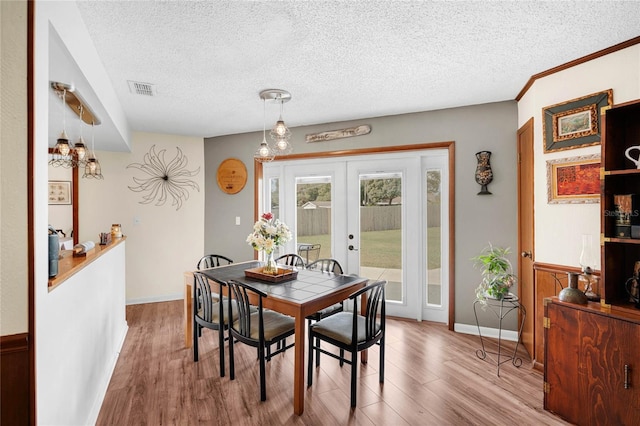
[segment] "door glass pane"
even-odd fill
[[[332,226],[331,222],[332,204],[331,195],[332,185],[330,176],[315,176],[311,177],[296,177],[296,226],[295,233],[298,252],[303,258],[307,264],[319,258],[333,258],[331,248]]]
[[[402,268],[402,178],[400,173],[375,173],[360,175],[360,275],[374,279],[384,279],[388,281],[386,288],[386,301],[403,301]]]
[[[425,282],[427,283],[426,302],[429,305],[442,305],[441,278],[441,191],[441,170],[431,170],[426,172],[426,186],[427,190],[426,199],[426,225],[427,233],[426,237],[427,257],[426,261],[427,265],[427,276]]]
[[[269,211],[273,214],[275,218],[280,219],[279,191],[279,178],[269,178],[270,197],[269,204],[270,208]]]

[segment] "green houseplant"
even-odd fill
[[[478,255],[473,258],[474,266],[481,269],[482,273],[482,280],[480,284],[476,289],[476,296],[478,300],[485,301],[487,297],[500,300],[509,293],[509,289],[517,282],[517,276],[513,274],[511,263],[507,257],[510,252],[510,248],[505,248],[493,246],[490,242]]]

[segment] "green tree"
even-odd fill
[[[367,180],[362,182],[361,191],[362,195],[361,199],[363,205],[373,205],[382,203],[386,203],[387,205],[391,205],[393,199],[401,195],[401,179],[397,178],[390,178],[388,179],[375,179]]]

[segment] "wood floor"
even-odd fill
[[[293,415],[292,397],[293,383],[293,350],[277,356],[267,366],[267,401],[260,403],[256,351],[241,344],[236,345],[236,379],[231,382],[227,376],[220,378],[216,331],[204,330],[201,340],[199,362],[193,363],[192,350],[183,348],[182,301],[131,305],[126,309],[129,331],[98,418],[98,425],[343,425],[562,425],[567,424],[543,409],[542,375],[531,369],[527,353],[522,351],[523,365],[519,369],[508,363],[502,364],[500,378],[496,374],[496,366],[476,357],[479,341],[478,337],[450,332],[444,325],[406,320],[388,319],[384,386],[378,383],[378,347],[369,350],[369,364],[358,364],[359,374],[357,408],[350,411],[349,390],[349,365],[340,368],[337,360],[323,356],[320,369],[315,371],[313,386],[306,391],[304,415]]]

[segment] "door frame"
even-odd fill
[[[449,259],[448,271],[449,277],[449,302],[448,329],[453,331],[455,323],[455,141],[450,141],[410,145],[400,145],[396,146],[330,151],[293,154],[275,157],[274,161],[282,161],[306,159],[315,159],[331,157],[356,156],[371,154],[390,153],[406,151],[417,151],[431,149],[448,149],[448,160],[449,178],[448,183],[449,197],[448,210],[449,232],[449,247],[448,251]],[[261,162],[254,160],[254,220],[258,220],[261,192],[260,188],[263,184],[263,167]]]

